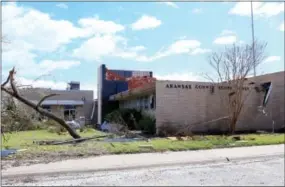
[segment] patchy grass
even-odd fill
[[[27,149],[27,151],[21,152],[1,160],[11,160],[15,161],[14,165],[21,165],[24,163],[18,163],[27,160],[37,160],[37,162],[33,161],[28,164],[56,161],[69,158],[84,157],[105,154],[119,154],[128,153],[151,152],[176,151],[205,149],[218,148],[233,147],[248,146],[261,145],[280,144],[284,143],[284,134],[250,134],[240,135],[242,141],[237,141],[233,140],[232,136],[195,136],[190,140],[173,140],[165,138],[157,138],[146,141],[142,141],[123,143],[115,142],[117,143],[107,143],[91,140],[73,145],[39,145],[33,144],[33,140],[63,140],[70,139],[69,134],[62,135],[58,135],[55,133],[50,133],[44,130],[38,131],[28,131],[11,134],[8,142],[3,142],[2,149],[6,147],[14,148]],[[84,137],[89,137],[97,135],[103,135],[104,133],[91,129],[85,132],[79,134]]]
[[[138,142],[120,143],[106,144],[105,146],[109,153],[115,154],[128,153],[148,152],[152,152],[157,151],[157,152],[170,151],[180,151],[191,150],[208,149],[215,148],[238,147],[244,146],[267,145],[280,144],[284,143],[284,134],[263,134],[259,135],[251,134],[246,135],[241,135],[241,141],[236,141],[232,139],[232,136],[194,136],[192,140],[181,140],[159,139],[155,139],[148,142]],[[152,145],[153,149],[141,148],[140,149],[140,145]]]
[[[52,133],[47,131],[48,130],[37,130],[33,131],[23,131],[17,132],[10,134],[6,134],[6,136],[10,139],[6,142],[5,143],[2,136],[2,149],[5,148],[19,148],[23,149],[28,148],[32,145],[33,145],[33,141],[46,140],[65,140],[72,139],[70,135],[66,132],[60,135],[56,133]],[[87,129],[83,132],[77,132],[83,137],[90,137],[100,135],[104,135],[104,133],[93,129]]]

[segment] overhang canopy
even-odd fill
[[[43,101],[42,105],[84,105],[84,102],[79,100],[47,100]],[[38,101],[33,100],[30,102],[37,103],[38,103]]]

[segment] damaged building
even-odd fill
[[[231,89],[230,85],[222,84],[214,84],[210,82],[183,81],[161,80],[157,80],[153,77],[153,73],[148,71],[135,71],[115,70],[107,69],[105,65],[101,65],[98,70],[98,98],[97,123],[102,124],[105,115],[115,109],[120,108],[135,108],[146,112],[155,117],[157,133],[161,130],[161,127],[167,125],[182,129],[191,126],[191,132],[196,132],[205,133],[211,131],[228,131],[228,126],[226,101]],[[284,71],[249,78],[245,83],[243,90],[246,96],[244,105],[236,127],[236,131],[247,131],[266,130],[268,131],[277,130],[284,127]]]

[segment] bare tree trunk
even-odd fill
[[[247,78],[252,70],[261,63],[262,63],[265,58],[264,52],[266,47],[266,43],[260,43],[255,41],[253,45],[239,45],[233,44],[232,47],[226,47],[224,51],[220,53],[214,52],[209,58],[209,64],[213,67],[216,74],[216,78],[206,77],[211,80],[216,84],[226,85],[231,87],[231,89],[225,98],[222,93],[221,101],[226,101],[223,107],[227,108],[228,112],[229,120],[229,133],[235,133],[236,125],[240,117],[241,112],[244,108],[244,103],[246,99],[250,92],[244,91],[244,87],[246,83]],[[252,85],[250,82],[249,85]]]

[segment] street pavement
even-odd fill
[[[197,164],[187,164],[183,166],[174,166],[162,167],[146,168],[126,170],[106,171],[83,173],[78,173],[42,176],[31,176],[6,179],[2,179],[2,186],[6,185],[21,186],[163,186],[161,185],[170,186],[284,186],[284,156],[274,156],[251,159],[246,159],[238,161],[227,161],[215,163],[209,163],[205,164],[201,163]]]
[[[249,147],[243,147],[219,149],[216,149],[193,151],[173,152],[157,153],[129,154],[115,155],[109,155],[80,159],[67,160],[45,164],[37,164],[29,166],[22,166],[10,168],[2,171],[2,178],[12,178],[17,176],[30,175],[34,176],[38,175],[58,174],[67,173],[105,171],[129,169],[136,168],[157,167],[162,166],[181,165],[197,163],[218,162],[224,161],[229,159],[232,161],[248,158],[265,157],[275,155],[284,155],[284,144],[280,145],[261,146]]]

